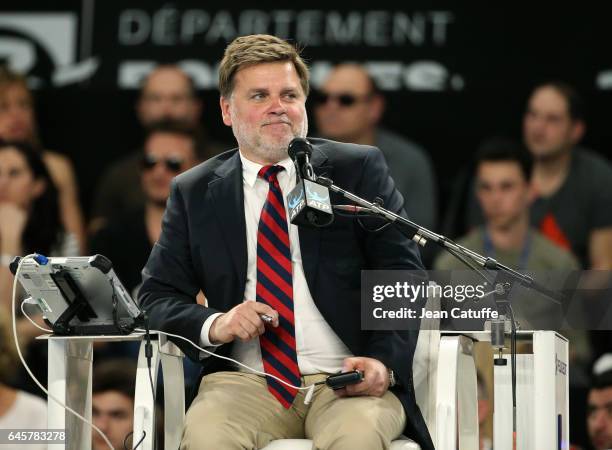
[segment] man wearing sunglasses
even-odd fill
[[[349,142],[376,146],[383,152],[398,190],[404,198],[404,207],[410,219],[428,228],[433,228],[435,224],[437,203],[435,178],[431,163],[425,151],[417,145],[396,134],[379,127],[385,108],[385,102],[373,79],[363,67],[355,64],[340,64],[333,69],[323,84],[320,90],[311,96],[318,133],[323,137],[343,142]]]
[[[151,71],[143,80],[141,91],[135,109],[138,120],[144,129],[164,120],[182,122],[186,127],[202,133],[200,122],[202,106],[197,94],[193,80],[180,67],[173,65],[160,65]],[[142,149],[138,148],[130,152],[109,167],[103,174],[95,194],[92,218],[89,227],[91,234],[103,226],[104,221],[133,210],[142,209],[145,201],[144,193],[141,188],[140,172]],[[219,152],[213,145],[207,145],[204,154],[200,155],[202,160]]]
[[[148,130],[144,143],[144,149],[139,158],[140,163],[139,178],[145,198],[144,208],[110,220],[107,225],[93,236],[91,246],[93,252],[103,254],[111,260],[118,275],[130,293],[139,285],[141,279],[140,272],[161,232],[161,222],[169,192],[172,179],[179,174],[197,164],[197,145],[194,132],[180,122],[162,121],[153,124]]]

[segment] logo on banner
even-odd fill
[[[78,36],[78,20],[75,13],[48,13],[38,12],[36,13],[0,13],[0,61],[16,72],[26,75],[34,87],[45,85],[62,86],[80,82],[90,78],[98,68],[99,62],[96,58],[91,58],[81,61],[77,60],[76,52]]]

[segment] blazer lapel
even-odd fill
[[[238,151],[214,171],[218,178],[209,183],[209,188],[213,201],[213,209],[217,218],[236,270],[239,282],[244,286],[246,282],[247,263],[248,263],[246,236],[246,227],[244,213],[244,198],[242,168]]]
[[[303,267],[309,289],[316,303],[316,299],[314,295],[316,283],[317,268],[319,261],[320,238],[321,230],[317,228],[299,227],[300,247]],[[311,161],[315,174],[321,176],[332,177],[332,166],[328,164],[328,160],[326,154],[317,146],[313,145],[313,151]]]

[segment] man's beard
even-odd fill
[[[551,147],[547,148],[543,151],[542,150],[536,151],[533,150],[529,147],[532,147],[526,139],[525,144],[529,151],[535,161],[543,163],[556,160],[562,156],[570,152],[574,144],[569,143],[563,144],[555,147]]]
[[[260,160],[269,163],[276,163],[288,157],[287,150],[290,143],[295,137],[306,137],[306,126],[302,126],[302,130],[297,130],[291,126],[291,133],[286,135],[280,139],[276,139],[258,134],[251,134],[239,125],[233,125],[233,132],[241,148],[245,148]]]
[[[288,157],[287,149],[288,151],[288,145],[295,136],[291,135],[288,135],[279,141],[275,142],[269,139],[261,138],[263,136],[259,135],[254,137],[253,141],[249,146],[252,153],[259,159],[271,163],[275,163]]]

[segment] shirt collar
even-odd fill
[[[248,159],[239,150],[239,153],[242,165],[243,180],[251,187],[253,187],[258,177],[258,174],[263,165],[254,162]],[[288,157],[275,164],[284,167],[285,171],[289,177],[293,177],[295,173],[295,168],[293,163],[291,159]]]

